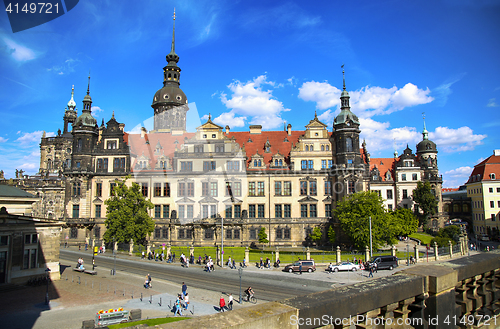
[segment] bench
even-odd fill
[[[97,275],[97,271],[91,270],[84,270],[83,272],[87,274],[93,275]]]

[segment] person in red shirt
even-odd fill
[[[223,296],[221,296],[220,301],[219,303],[221,312],[224,312],[225,306],[225,300]]]

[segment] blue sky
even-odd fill
[[[264,130],[281,130],[285,122],[300,131],[316,114],[331,128],[333,119],[338,111],[342,80],[341,64],[345,64],[346,88],[350,92],[352,111],[360,117],[362,134],[372,157],[392,157],[395,145],[400,155],[407,144],[414,150],[421,137],[424,111],[429,137],[439,146],[438,163],[446,187],[457,187],[465,182],[474,165],[499,148],[500,102],[500,1],[475,0],[389,1],[203,1],[80,1],[73,10],[50,22],[18,33],[12,33],[6,13],[0,13],[0,167],[8,177],[13,177],[16,168],[31,174],[39,169],[39,143],[43,130],[50,136],[63,128],[63,115],[73,84],[79,114],[87,87],[87,76],[91,70],[90,88],[95,119],[108,121],[114,111],[117,120],[126,124],[125,131],[136,131],[142,124],[151,129],[153,111],[151,105],[154,94],[162,85],[162,70],[171,45],[173,11],[176,7],[176,53],[180,56],[181,86],[190,103],[189,126],[195,127],[210,114],[216,123],[238,131],[247,130],[249,124],[262,124]]]

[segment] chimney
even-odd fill
[[[120,128],[121,132],[125,132],[124,131],[125,124],[124,123],[120,123],[119,126],[119,130]]]
[[[251,125],[249,126],[250,130],[250,134],[261,134],[262,128],[262,126],[260,125]]]
[[[289,124],[287,126],[287,130],[289,137],[291,134],[291,130],[292,126],[293,125]]]
[[[500,156],[500,149],[497,149],[493,151],[493,155],[496,156]]]
[[[227,124],[225,128],[225,132],[227,135],[230,131],[230,128]]]
[[[145,138],[144,137],[147,133],[147,131],[145,127],[141,127],[141,138]]]

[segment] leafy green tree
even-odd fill
[[[396,234],[400,236],[407,236],[413,233],[417,232],[419,222],[415,215],[413,214],[411,210],[404,208],[399,208],[392,212],[394,223],[397,229]]]
[[[311,240],[316,243],[320,241],[322,237],[322,231],[320,227],[315,227],[310,235]]]
[[[417,213],[419,221],[419,226],[426,226],[429,220],[429,217],[436,214],[436,210],[438,203],[436,197],[432,191],[431,186],[429,182],[418,181],[416,189],[413,190],[413,201],[417,203],[422,213]]]
[[[130,177],[126,177],[123,181],[115,180],[116,185],[113,190],[113,196],[105,201],[107,209],[105,224],[107,229],[104,235],[104,240],[108,243],[115,241],[119,243],[127,243],[132,239],[135,244],[146,244],[146,239],[154,230],[155,225],[148,213],[148,210],[153,208],[153,204],[142,195],[140,186],[136,183],[132,181],[132,186],[126,186],[126,180]]]
[[[340,202],[337,205],[334,212],[336,217],[340,222],[342,230],[348,235],[356,248],[361,249],[369,245],[370,238],[369,223],[369,216],[372,220],[372,242],[374,249],[386,244],[395,244],[398,229],[392,225],[394,221],[392,215],[386,211],[382,199],[376,192],[370,191],[353,193],[346,197]]]
[[[328,230],[328,234],[327,232],[329,242],[333,245],[334,243],[335,245],[336,238],[336,234],[334,229],[333,226],[330,226]]]
[[[270,241],[267,238],[267,233],[265,231],[265,227],[261,227],[261,228],[258,234],[258,239],[259,243],[267,243]]]
[[[431,246],[433,246],[435,241],[437,243],[439,247],[444,247],[449,245],[449,240],[450,242],[451,240],[452,244],[456,244],[458,242],[460,235],[460,228],[455,225],[451,225],[440,229],[437,234],[436,237],[431,240]]]

